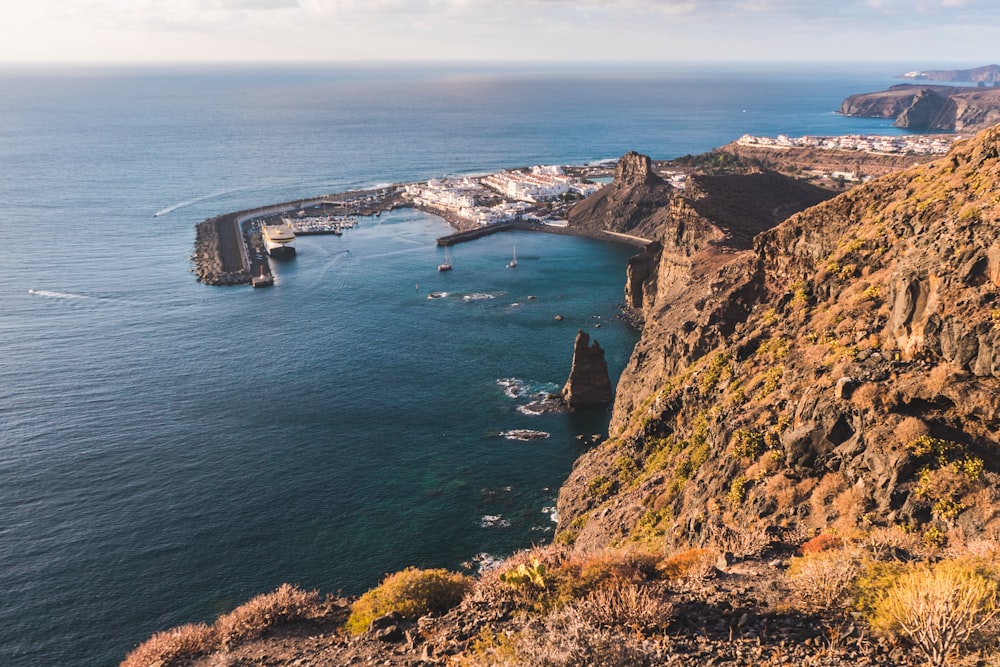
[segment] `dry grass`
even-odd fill
[[[312,620],[323,615],[320,596],[316,591],[304,591],[285,582],[274,592],[257,596],[217,620],[214,627],[224,648],[228,648],[260,637],[271,628],[303,620]]]
[[[820,527],[830,525],[838,516],[838,512],[834,503],[837,497],[848,488],[848,483],[841,473],[828,473],[821,478],[812,493],[810,500],[811,511],[810,516],[813,520],[818,522]]]
[[[329,611],[315,591],[308,592],[286,583],[273,592],[259,595],[220,618],[211,626],[202,623],[186,625],[156,634],[129,654],[122,663],[122,667],[168,667],[188,664],[193,658],[211,654],[221,649],[230,649],[242,643],[264,636],[269,630],[298,621],[317,619],[326,615]]]
[[[652,587],[621,582],[597,589],[577,605],[584,617],[600,627],[615,629],[627,628],[640,635],[665,628],[672,621],[674,606]]]
[[[863,555],[860,550],[853,548],[842,548],[808,553],[800,557],[791,559],[791,563],[787,573],[787,579],[795,600],[799,606],[808,611],[822,611],[831,610],[844,596],[861,571]]]
[[[570,603],[584,599],[593,592],[605,588],[629,584],[638,585],[661,578],[657,568],[659,559],[656,555],[638,551],[606,550],[588,554],[572,552],[557,544],[537,548],[512,556],[498,569],[484,574],[469,599],[477,603],[512,604],[517,608],[538,613],[546,613]]]
[[[212,653],[220,647],[218,637],[213,628],[203,623],[185,625],[155,634],[127,655],[120,667],[150,667],[154,665],[161,667],[167,667],[186,664],[194,658]]]
[[[886,389],[876,383],[866,382],[857,387],[851,394],[850,402],[855,406],[863,410],[879,410],[883,408],[882,397]]]
[[[899,443],[905,447],[922,437],[929,435],[930,431],[927,425],[923,420],[916,417],[906,417],[894,428],[894,433]]]
[[[652,665],[655,657],[638,639],[612,631],[596,623],[576,605],[568,605],[526,625],[516,638],[509,653],[497,661],[487,654],[478,664],[536,667],[577,667],[581,665],[599,665],[603,667],[624,667]]]
[[[718,555],[714,550],[696,548],[676,552],[665,558],[658,564],[658,570],[663,578],[672,581],[697,581],[706,578],[712,570]]]

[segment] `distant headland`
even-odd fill
[[[882,91],[851,95],[842,102],[840,112],[847,116],[895,119],[894,126],[911,130],[929,132],[976,132],[992,126],[1000,121],[1000,66],[990,65],[983,67],[961,70],[912,71],[901,75],[897,78],[919,81],[938,81],[958,83],[978,83],[977,86],[952,86],[921,84],[899,84]]]
[[[902,74],[897,77],[901,79],[949,82],[963,82],[1000,85],[1000,65],[992,64],[975,68],[965,69],[935,70],[923,71],[913,71]]]

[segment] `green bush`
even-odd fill
[[[411,567],[385,578],[379,586],[363,594],[352,606],[350,615],[345,626],[350,633],[357,635],[368,631],[372,621],[393,612],[397,612],[404,617],[413,618],[433,612],[442,613],[459,604],[472,585],[472,580],[468,577],[442,569],[423,570]]]
[[[896,577],[890,579],[878,596],[869,617],[872,627],[888,635],[905,637],[921,651],[933,667],[941,667],[949,663],[951,654],[960,650],[1000,613],[1000,591],[997,580],[972,563],[954,560],[946,560],[933,564],[918,564],[910,567]]]

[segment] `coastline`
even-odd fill
[[[649,243],[648,239],[606,231],[602,233],[570,226],[567,221],[554,218],[550,223],[541,219],[518,219],[487,224],[482,224],[464,217],[454,210],[406,198],[405,190],[416,183],[394,184],[379,188],[347,191],[265,205],[222,214],[197,224],[194,252],[191,257],[198,280],[207,285],[230,286],[251,284],[261,286],[273,283],[270,264],[260,238],[259,225],[279,222],[282,215],[295,211],[301,212],[332,213],[339,216],[370,217],[402,208],[412,208],[440,217],[456,231],[437,239],[437,246],[449,246],[505,231],[526,231],[575,236],[640,248]],[[567,165],[566,170],[578,172],[586,167]],[[333,233],[320,231],[313,234]]]

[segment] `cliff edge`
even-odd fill
[[[946,158],[873,181],[803,212],[758,235],[749,250],[724,252],[712,247],[690,254],[686,266],[660,255],[657,280],[647,280],[643,301],[644,332],[619,383],[609,440],[582,457],[559,495],[560,539],[582,548],[643,543],[656,547],[707,544],[732,531],[778,535],[790,530],[853,530],[867,526],[902,526],[937,540],[952,532],[971,538],[1000,531],[1000,403],[1000,197],[1000,129],[995,128],[957,146]]]
[[[843,101],[839,112],[848,116],[883,118],[894,118],[896,127],[920,131],[940,131],[957,132],[978,131],[1000,122],[1000,89],[996,88],[908,84],[897,84],[884,91],[851,95]]]

